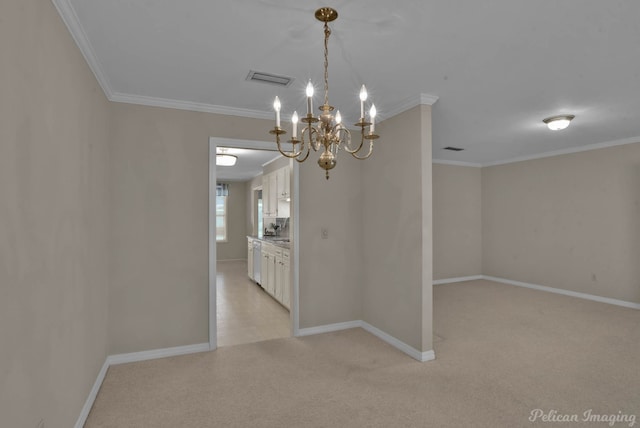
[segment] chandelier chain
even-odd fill
[[[325,36],[324,41],[324,75],[325,93],[325,97],[324,104],[328,106],[328,93],[329,89],[328,76],[328,40],[331,32],[326,21],[325,20],[324,27],[324,32]]]

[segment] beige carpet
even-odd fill
[[[359,328],[298,339],[283,339],[223,348],[218,351],[110,367],[85,427],[493,427],[612,426],[607,422],[583,422],[585,410],[600,415],[636,416],[635,426],[640,426],[640,311],[484,281],[435,286],[436,361],[420,364]],[[580,422],[529,422],[532,409],[578,417]],[[611,425],[617,427],[630,426],[629,420]]]

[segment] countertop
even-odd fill
[[[262,241],[277,246],[288,249],[290,249],[290,242],[286,241],[282,241],[282,239],[288,239],[288,238],[272,236],[266,236],[260,237],[253,235],[247,235],[247,237],[253,239]]]

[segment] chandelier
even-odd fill
[[[376,108],[372,103],[369,112],[369,121],[366,120],[364,106],[368,96],[365,86],[363,84],[360,91],[360,119],[354,126],[359,127],[361,132],[359,142],[352,144],[351,133],[342,123],[342,118],[339,110],[333,115],[334,107],[328,104],[328,40],[331,33],[327,23],[336,20],[339,14],[333,8],[323,7],[315,12],[315,18],[324,23],[324,104],[319,107],[320,113],[318,117],[312,114],[314,88],[310,80],[306,88],[307,104],[307,115],[300,119],[295,111],[292,116],[292,138],[288,141],[292,146],[292,151],[287,151],[282,149],[280,136],[286,134],[285,130],[281,128],[280,115],[281,104],[279,98],[275,97],[274,106],[276,117],[276,125],[269,133],[275,135],[278,150],[285,157],[294,159],[302,164],[309,156],[310,150],[321,151],[318,161],[319,166],[326,171],[326,178],[329,179],[329,171],[336,166],[338,150],[343,150],[350,154],[357,159],[367,159],[372,153],[374,140],[380,138],[375,133],[375,124]],[[361,150],[365,147],[365,141],[368,141],[368,152],[360,154]],[[299,137],[297,128],[299,119],[303,124]]]

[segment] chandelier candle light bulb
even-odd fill
[[[313,104],[314,86],[310,80],[306,86],[307,106],[307,115],[300,119],[295,111],[291,117],[292,125],[292,138],[288,141],[292,146],[291,152],[284,150],[281,146],[281,135],[288,133],[280,125],[280,111],[281,105],[278,96],[273,103],[276,114],[276,125],[269,133],[275,135],[278,151],[284,156],[295,160],[300,163],[304,162],[309,156],[311,149],[321,152],[317,164],[326,171],[326,178],[329,179],[329,170],[335,167],[339,150],[343,150],[350,154],[357,159],[367,159],[372,153],[374,140],[380,137],[374,133],[375,125],[376,107],[372,104],[369,112],[370,122],[365,121],[364,104],[368,97],[366,88],[363,84],[360,90],[360,119],[354,126],[360,128],[360,139],[352,144],[351,131],[342,124],[343,119],[339,109],[333,115],[334,107],[329,104],[328,92],[329,88],[328,75],[328,42],[331,31],[328,26],[328,22],[334,21],[339,15],[333,8],[323,7],[315,12],[315,18],[324,23],[324,102],[319,108],[321,113],[317,116],[313,116]],[[298,138],[298,121],[302,122],[301,132]],[[361,150],[368,145],[368,150]],[[365,131],[369,126],[369,132]]]
[[[292,138],[295,139],[296,139],[297,135],[297,124],[299,120],[298,116],[296,111],[295,110],[292,116]]]
[[[360,116],[363,120],[364,118],[364,103],[367,99],[368,95],[365,85],[362,85],[359,96],[360,98],[360,107],[361,111]]]
[[[306,88],[307,104],[307,115],[311,115],[312,113],[313,106],[312,105],[312,100],[314,93],[314,88],[312,82],[309,80],[308,84]]]
[[[376,108],[374,104],[372,104],[369,112],[371,123],[370,130],[370,134],[373,134],[375,130],[375,117],[377,113]]]
[[[276,95],[273,106],[275,110],[276,114],[276,128],[280,128],[280,114],[281,104],[279,99]]]

